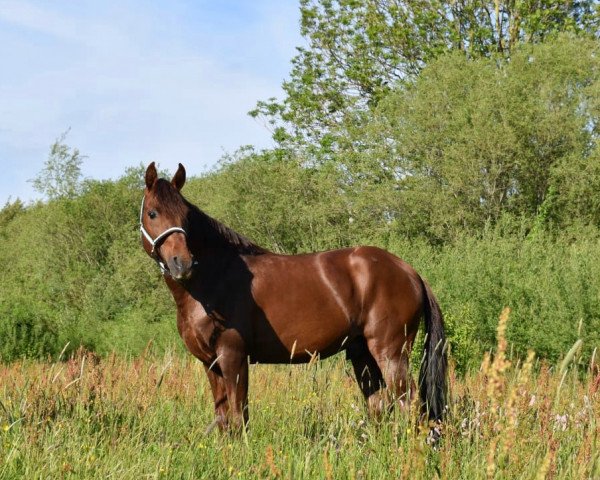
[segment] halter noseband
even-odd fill
[[[143,224],[143,216],[145,197],[143,197],[140,210],[140,231],[146,239],[152,246],[152,249],[150,255],[158,264],[163,274],[170,274],[169,270],[156,251],[156,249],[164,239],[173,233],[177,232],[182,233],[187,237],[186,231],[180,227],[170,227],[157,236],[155,239],[148,233]]]

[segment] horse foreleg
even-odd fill
[[[215,419],[207,428],[207,434],[217,426],[220,430],[225,430],[227,427],[227,422],[229,406],[225,384],[223,378],[208,366],[204,365],[205,369],[211,388],[214,401]]]
[[[226,392],[228,407],[228,418],[231,426],[237,430],[240,430],[246,426],[249,420],[248,407],[248,363],[247,356],[238,351],[232,351],[224,354],[222,359],[219,363]]]

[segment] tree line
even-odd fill
[[[554,362],[580,337],[588,359],[600,342],[600,273],[597,258],[600,227],[600,155],[598,141],[600,110],[598,16],[597,2],[415,2],[301,0],[302,32],[308,42],[293,60],[283,99],[260,101],[251,115],[262,116],[272,128],[277,147],[260,151],[247,146],[223,158],[213,170],[188,182],[183,195],[214,217],[273,251],[290,254],[361,244],[381,245],[412,263],[433,286],[445,311],[453,355],[461,369],[475,364],[493,344],[497,316],[505,304],[514,308],[508,334],[517,355],[532,350]],[[82,180],[79,168],[85,157],[60,137],[51,148],[45,168],[33,182],[46,200],[25,206],[20,200],[7,203],[0,212],[0,263],[0,359],[5,361],[24,356],[44,356],[82,345],[99,352],[141,352],[151,339],[157,349],[178,345],[172,303],[156,269],[140,247],[137,226],[143,167],[130,168],[116,181]]]

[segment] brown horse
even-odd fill
[[[404,404],[411,389],[408,364],[411,349],[422,315],[425,320],[425,352],[420,372],[419,388],[424,408],[432,420],[441,419],[445,406],[446,372],[447,363],[442,314],[429,286],[407,263],[380,248],[366,246],[301,255],[275,254],[257,245],[210,217],[179,194],[185,182],[185,170],[181,163],[171,182],[159,178],[153,162],[145,173],[146,186],[140,214],[143,247],[158,262],[177,305],[177,327],[186,346],[204,365],[214,397],[216,424],[221,427],[245,425],[247,421],[248,363],[298,363],[310,361],[316,354],[322,358],[344,350],[352,363],[359,386],[371,411],[378,413],[391,399]]]

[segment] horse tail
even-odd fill
[[[423,312],[425,327],[425,338],[424,353],[419,376],[419,389],[424,411],[428,414],[430,420],[438,421],[442,419],[446,403],[447,383],[447,353],[443,317],[442,313],[436,299],[427,283],[421,278],[423,289]]]

